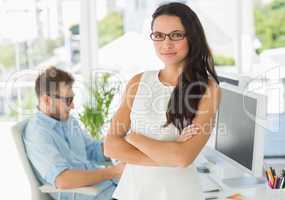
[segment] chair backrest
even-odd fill
[[[12,137],[15,143],[18,154],[21,160],[22,165],[29,181],[31,189],[31,200],[52,200],[52,198],[47,194],[40,192],[39,187],[41,185],[34,173],[32,166],[27,157],[23,140],[22,136],[26,126],[29,120],[27,119],[20,122],[19,122],[12,127]]]

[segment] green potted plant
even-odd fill
[[[118,84],[112,84],[111,79],[112,75],[109,73],[104,73],[95,77],[95,81],[89,89],[89,93],[91,98],[89,102],[83,106],[83,112],[79,114],[80,121],[82,122],[85,127],[89,132],[94,139],[100,140],[103,138],[102,129],[104,124],[109,122],[108,117],[111,103],[115,95],[119,88]]]

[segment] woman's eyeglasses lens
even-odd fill
[[[154,32],[150,34],[150,36],[153,41],[163,41],[167,38],[165,37],[168,36],[170,40],[175,41],[183,40],[185,36],[185,32],[175,31],[168,34],[159,32]]]

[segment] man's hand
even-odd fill
[[[192,124],[193,125],[190,125],[184,128],[181,133],[176,140],[178,142],[184,142],[190,139],[196,135],[199,134],[200,130],[196,125]]]
[[[114,178],[120,178],[121,175],[125,167],[125,163],[119,163],[111,167],[114,174]]]

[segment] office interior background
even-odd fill
[[[13,0],[0,0],[0,125],[1,129],[0,150],[1,163],[0,167],[1,187],[1,197],[12,199],[20,198],[24,200],[30,199],[29,185],[22,168],[13,143],[10,132],[11,126],[17,122],[32,115],[36,111],[37,100],[34,91],[34,82],[37,74],[50,65],[59,67],[72,73],[76,77],[75,92],[75,107],[73,114],[80,119],[80,113],[84,112],[84,105],[90,103],[89,89],[96,84],[99,77],[106,73],[111,74],[109,85],[116,86],[116,92],[109,110],[108,119],[118,106],[126,82],[133,75],[142,71],[163,68],[162,64],[156,56],[149,37],[151,16],[155,8],[165,1],[161,0]],[[285,0],[186,0],[181,2],[187,3],[198,15],[205,29],[206,35],[214,56],[216,69],[219,76],[227,78],[232,81],[238,80],[242,89],[267,96],[266,115],[266,128],[264,148],[265,164],[276,166],[285,166],[285,27]],[[107,120],[100,132],[104,133],[108,124]],[[208,143],[214,142],[212,137]]]

